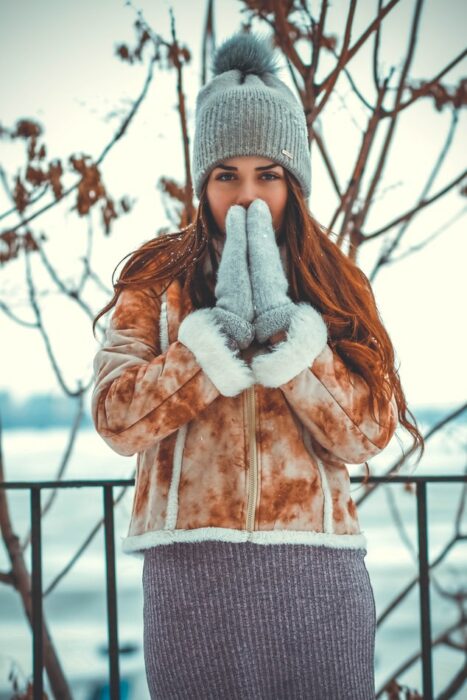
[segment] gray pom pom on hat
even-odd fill
[[[291,90],[276,76],[277,70],[276,58],[269,39],[252,34],[238,32],[229,38],[217,49],[212,62],[213,79],[198,92],[196,104],[196,118],[192,165],[195,194],[199,199],[203,183],[213,168],[225,159],[245,155],[256,155],[271,159],[290,171],[298,179],[305,198],[309,198],[311,183],[311,164],[305,115],[302,107]]]
[[[268,72],[275,74],[277,70],[276,60],[270,46],[266,40],[262,39],[257,35],[242,33],[238,33],[226,40],[217,51],[214,56],[213,61],[212,70],[215,76],[219,75],[233,69],[239,69],[243,74],[250,73],[261,75]]]

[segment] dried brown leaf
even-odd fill
[[[104,186],[101,181],[101,176],[98,168],[93,162],[88,163],[89,156],[75,157],[77,156],[70,156],[69,160],[73,168],[82,176],[78,186],[77,203],[76,205],[78,213],[82,216],[88,213],[93,205],[106,196],[106,191]]]
[[[441,111],[445,106],[451,106],[457,110],[467,105],[467,79],[461,79],[457,86],[453,88],[445,86],[439,81],[430,86],[428,81],[422,81],[409,87],[412,97],[428,97],[433,99],[437,111]]]
[[[18,237],[16,233],[10,231],[6,231],[0,234],[0,264],[4,264],[10,260],[16,258],[20,249],[18,243]]]
[[[28,204],[29,200],[29,194],[22,182],[20,176],[16,176],[16,182],[13,194],[13,198],[18,211],[22,213],[26,208]]]
[[[33,137],[39,137],[42,133],[42,128],[38,123],[31,120],[21,119],[16,122],[14,131],[11,134],[12,138],[20,138],[29,139]]]
[[[115,209],[113,200],[106,196],[105,202],[102,206],[101,210],[103,223],[106,236],[110,234],[111,222],[119,217]]]
[[[122,197],[120,200],[120,206],[123,213],[128,213],[131,209],[131,205],[132,207],[130,200],[126,197]]]
[[[191,54],[187,47],[176,44],[172,44],[168,47],[167,58],[168,66],[172,66],[177,68],[189,63],[191,59]]]
[[[37,187],[41,185],[48,180],[48,173],[39,168],[33,166],[29,164],[26,170],[25,180],[35,187]]]
[[[143,59],[143,53],[144,47],[151,38],[151,35],[146,24],[142,20],[137,19],[134,24],[137,36],[136,37],[136,45],[134,49],[129,48],[128,44],[118,44],[115,50],[116,55],[122,60],[128,63],[132,64],[137,60],[141,62]]]
[[[274,15],[275,13],[277,3],[273,0],[243,0],[243,4],[251,11],[259,14],[268,15]],[[295,8],[295,4],[294,0],[284,0],[281,4],[281,11],[286,18]]]
[[[162,176],[159,180],[159,189],[164,193],[168,194],[171,198],[184,204],[185,202],[185,189],[180,185],[173,180]]]
[[[11,700],[34,700],[34,691],[33,684],[29,681],[26,691],[22,692],[18,692],[14,694],[11,698]],[[42,700],[49,700],[49,697],[45,691],[43,691],[42,696]]]
[[[32,234],[28,231],[24,234],[19,234],[15,231],[5,231],[0,234],[0,264],[4,264],[16,258],[21,250],[24,250],[28,252],[33,252],[38,250],[38,246]]]
[[[56,199],[60,198],[63,192],[63,187],[61,181],[61,177],[63,174],[63,170],[62,166],[61,161],[57,159],[51,162],[49,166],[49,180]]]

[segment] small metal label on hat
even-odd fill
[[[288,158],[292,160],[293,159],[293,155],[288,151],[286,149],[282,149],[281,153],[288,157]]]

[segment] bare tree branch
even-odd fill
[[[313,141],[315,141],[321,154],[332,183],[336,192],[336,193],[340,199],[342,197],[341,188],[339,184],[336,172],[330,158],[330,156],[325,146],[322,138],[318,131],[310,127]]]
[[[62,294],[76,302],[78,305],[92,321],[94,317],[94,314],[92,310],[77,292],[77,290],[69,288],[65,284],[60,278],[57,272],[48,257],[43,246],[38,244],[38,252],[42,262],[50,277]]]
[[[404,673],[417,661],[421,658],[421,651],[416,652],[403,662],[396,670],[391,673],[390,678],[381,685],[375,696],[376,700],[381,697],[383,693],[394,679],[396,679]],[[447,635],[463,627],[463,621],[459,620],[445,629],[440,635],[433,640],[432,646],[435,647],[441,644],[445,637]]]
[[[192,197],[192,181],[187,120],[185,104],[185,97],[183,87],[183,64],[180,59],[180,55],[176,33],[175,24],[175,20],[172,8],[170,8],[171,24],[171,30],[174,50],[173,56],[177,74],[177,86],[178,106],[182,131],[184,158],[185,174],[186,172],[184,211],[186,218],[181,221],[181,225],[185,226],[193,222],[195,214]]]
[[[464,686],[467,679],[467,660],[464,660],[464,663],[457,673],[451,680],[446,687],[438,696],[437,700],[448,700],[456,695],[459,690]],[[461,650],[465,651],[465,647]]]
[[[33,622],[31,590],[32,586],[31,579],[19,545],[19,538],[15,535],[9,510],[6,490],[0,487],[0,530],[7,554],[11,563],[11,571],[3,577],[3,582],[13,583],[20,596],[26,618],[32,631]],[[53,643],[45,619],[42,628],[44,656],[44,663],[54,696],[68,700],[72,698],[71,692],[62,669],[61,664]],[[0,483],[4,483],[5,479],[2,442],[2,424],[0,415]],[[10,581],[5,580],[10,576]]]
[[[435,434],[457,418],[465,411],[467,410],[467,403],[464,403],[444,416],[427,431],[423,436],[424,442],[427,443]],[[410,455],[410,451],[409,453],[403,453],[401,457],[392,464],[382,475],[385,476],[389,476],[396,473],[406,461]],[[384,482],[365,484],[365,492],[355,501],[358,508],[368,497],[372,493]]]
[[[412,97],[404,103],[402,103],[397,107],[397,111],[400,112],[408,107],[421,97],[427,94],[431,88],[437,84],[445,74],[449,72],[452,68],[462,61],[467,55],[467,50],[464,50],[455,58],[431,80],[423,85],[423,87],[413,91]],[[390,111],[385,111],[383,108],[381,115],[382,118],[393,117],[396,107]]]
[[[4,301],[0,301],[0,308],[5,314],[5,315],[18,324],[24,327],[38,329],[38,325],[37,322],[32,322],[26,321],[17,316]]]
[[[319,91],[325,90],[330,82],[334,80],[334,73],[343,69],[345,65],[349,62],[362,46],[373,32],[377,30],[385,16],[390,12],[399,1],[400,0],[391,0],[385,7],[380,10],[374,20],[370,24],[357,41],[347,52],[345,59],[340,66],[336,66],[322,83],[319,87]]]
[[[417,0],[412,23],[408,48],[399,80],[395,100],[394,116],[391,118],[373,175],[362,206],[355,219],[354,225],[360,232],[363,223],[366,219],[371,204],[378,184],[381,179],[391,144],[395,134],[395,129],[397,121],[398,109],[402,98],[402,94],[405,87],[406,79],[414,55],[418,29],[423,0]]]
[[[28,204],[29,207],[36,203],[36,202],[41,200],[44,195],[49,191],[49,184],[45,185],[45,186],[38,190],[37,194],[29,199]],[[7,210],[0,214],[0,221],[9,216],[17,213],[17,209],[16,205]],[[0,172],[6,180],[6,175],[0,165]]]
[[[310,123],[312,124],[323,109],[329,98],[336,83],[341,71],[349,60],[351,52],[348,48],[350,43],[352,27],[356,6],[356,0],[350,0],[350,2],[345,29],[342,49],[336,66],[321,88],[324,89],[324,94],[319,103],[315,105],[311,113],[308,117]]]
[[[1,582],[8,585],[14,586],[14,582],[15,580],[12,574],[10,573],[4,572],[0,572],[0,582]]]
[[[445,160],[452,144],[458,121],[458,111],[453,109],[451,122],[446,139],[445,143],[437,159],[418,200],[418,204],[424,201],[425,197],[428,196],[429,191]],[[410,224],[410,220],[406,220],[402,225],[392,242],[384,246],[383,251],[377,260],[370,274],[370,280],[373,281],[378,271],[382,266],[391,262],[393,253],[400,243]]]
[[[207,78],[208,47],[212,56],[216,46],[214,16],[214,4],[213,0],[208,0],[207,6],[206,17],[203,33],[202,44],[202,72],[201,83],[203,87],[206,84]]]
[[[47,332],[43,324],[42,315],[36,296],[35,286],[33,280],[29,252],[24,252],[26,271],[26,277],[28,288],[30,303],[36,318],[36,322],[45,346],[46,351],[54,373],[58,382],[64,393],[73,398],[77,397],[89,388],[93,380],[92,376],[84,388],[79,382],[77,389],[73,390],[69,388],[65,381],[58,362],[54,352]]]
[[[306,68],[292,41],[287,25],[287,20],[285,14],[287,9],[282,0],[272,0],[272,5],[274,9],[274,22],[276,34],[276,39],[279,45],[304,81],[306,77]]]
[[[321,44],[328,6],[328,0],[322,0],[320,16],[317,27],[313,33],[312,44],[312,61],[308,72],[305,76],[305,85],[307,90],[310,90],[314,85],[319,63],[321,48]]]
[[[467,170],[464,171],[433,196],[420,202],[411,209],[377,230],[371,233],[362,235],[365,242],[373,239],[381,235],[400,223],[411,219],[420,211],[427,206],[431,204],[445,195],[464,179],[467,175]]]
[[[464,206],[460,211],[431,234],[428,234],[426,238],[421,242],[410,247],[404,252],[395,257],[393,256],[383,264],[387,265],[391,265],[396,263],[423,249],[440,235],[445,232],[455,223],[461,219],[467,213],[467,206]],[[373,280],[370,276],[369,280]]]
[[[131,122],[134,118],[146,95],[153,77],[154,64],[157,59],[157,53],[151,59],[149,63],[148,71],[142,91],[134,103],[129,113],[126,117],[113,137],[103,150],[100,156],[95,160],[96,165],[100,165],[113,147],[126,133]],[[40,209],[28,216],[23,218],[18,224],[8,230],[15,231],[22,226],[25,226],[59,203],[78,188],[81,180],[77,180],[74,184],[67,189],[57,198],[45,205]]]
[[[70,432],[65,450],[62,456],[58,470],[55,476],[56,481],[61,480],[64,474],[70,460],[83,415],[84,403],[84,395],[82,393],[76,398],[77,404],[75,416],[71,426]],[[44,517],[51,507],[58,494],[58,489],[54,488],[49,494],[47,499],[41,507],[41,518]],[[30,543],[32,533],[30,529],[19,546],[23,554]]]
[[[99,531],[104,522],[104,517],[103,517],[97,521],[97,522],[65,566],[55,577],[49,584],[43,593],[44,597],[50,594],[71,570],[91,542]],[[118,495],[113,501],[113,508],[120,502],[128,488],[127,486],[124,486]],[[134,478],[135,470],[130,478]]]
[[[378,60],[380,44],[381,30],[381,24],[379,24],[376,30],[375,35],[372,66],[373,68],[373,79],[376,91],[378,93],[380,86],[380,82],[378,64]],[[382,7],[382,0],[378,0],[378,4],[377,13],[379,15],[381,11]]]
[[[384,98],[386,87],[384,83],[379,94],[378,94],[376,106],[368,122],[350,179],[346,191],[341,199],[328,227],[331,231],[340,213],[344,211],[344,217],[338,239],[337,243],[340,247],[348,230],[348,225],[353,212],[353,207],[361,185],[362,179],[372,146],[376,135],[378,123],[378,110]]]

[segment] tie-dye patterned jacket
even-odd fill
[[[119,298],[109,322],[104,343],[94,358],[95,384],[92,399],[93,420],[99,434],[119,455],[137,455],[134,496],[129,530],[121,545],[124,552],[141,557],[145,548],[177,541],[194,542],[211,539],[236,542],[277,543],[302,543],[355,548],[366,547],[366,538],[360,528],[346,464],[360,464],[380,452],[392,437],[398,422],[397,406],[393,398],[376,423],[370,416],[368,386],[360,376],[350,371],[328,343],[327,328],[320,314],[309,303],[299,302],[285,340],[274,346],[254,345],[239,354],[233,351],[209,308],[195,310],[176,279],[160,298],[155,291],[126,289]]]

